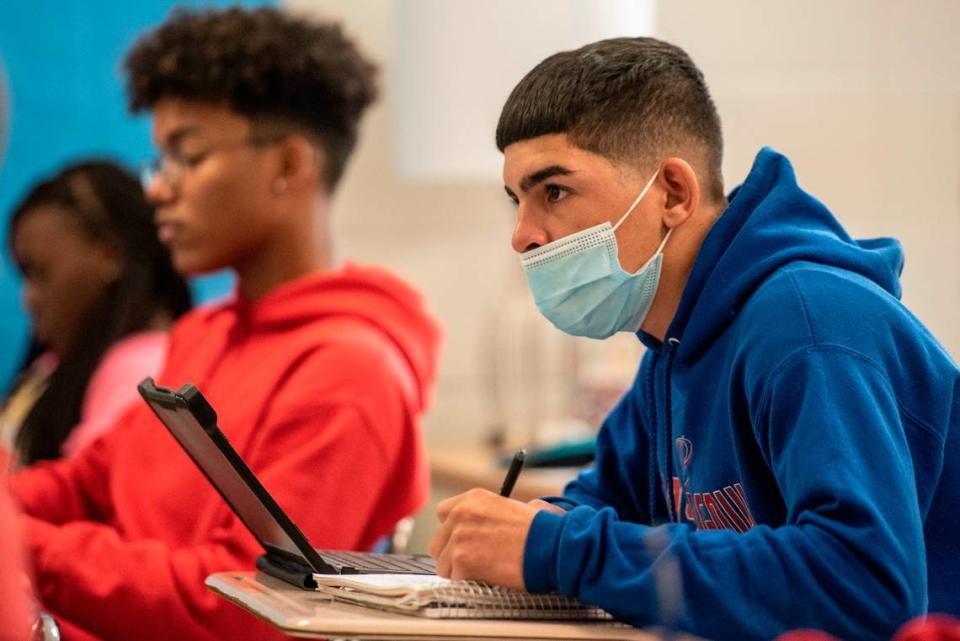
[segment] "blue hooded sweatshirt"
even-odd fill
[[[927,330],[899,301],[903,256],[897,240],[853,241],[823,204],[799,188],[789,161],[771,149],[761,150],[750,173],[704,240],[664,342],[640,332],[647,349],[633,386],[607,418],[598,436],[596,464],[567,486],[563,497],[554,499],[567,513],[538,512],[526,541],[523,572],[527,589],[535,592],[556,590],[603,607],[621,620],[640,626],[662,624],[712,639],[770,639],[790,629],[812,626],[846,639],[889,639],[901,623],[928,610],[960,614],[960,392],[957,366]]]

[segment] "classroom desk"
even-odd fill
[[[479,446],[456,447],[430,449],[431,474],[434,486],[443,490],[442,494],[452,495],[477,487],[485,488],[495,492],[499,490],[507,469],[497,465],[495,452],[491,449]],[[527,501],[544,496],[561,494],[566,483],[575,477],[581,468],[564,467],[560,468],[527,468],[523,470],[511,496],[519,500]]]
[[[336,602],[324,595],[292,586],[265,574],[252,572],[221,572],[207,577],[206,584],[209,589],[255,616],[264,620],[291,636],[306,638],[344,638],[375,641],[388,639],[434,641],[500,640],[515,641],[566,639],[586,639],[616,641],[658,641],[667,637],[672,641],[694,641],[691,637],[680,635],[664,637],[651,630],[643,630],[618,624],[573,623],[482,619],[431,619],[388,612]]]

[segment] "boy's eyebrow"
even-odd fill
[[[186,137],[198,133],[200,130],[196,125],[184,125],[173,130],[166,136],[166,140],[158,141],[158,146],[168,147],[174,147]]]
[[[525,193],[538,184],[552,177],[560,175],[565,176],[575,173],[573,171],[560,165],[551,165],[527,175],[520,181],[520,188]]]

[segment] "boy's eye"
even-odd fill
[[[189,167],[194,167],[201,163],[206,156],[208,152],[186,152],[178,150],[170,154],[171,159],[182,166]]]
[[[550,202],[557,202],[566,197],[567,193],[564,189],[556,185],[547,185],[545,188],[546,199]]]

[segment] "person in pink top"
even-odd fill
[[[11,451],[11,465],[19,466],[75,454],[100,436],[137,398],[136,385],[146,376],[159,374],[165,359],[168,326],[191,306],[187,285],[173,268],[168,251],[158,242],[151,206],[147,203],[137,178],[113,162],[99,161],[72,165],[34,187],[12,213],[8,239],[14,259],[24,278],[23,300],[33,322],[34,339],[15,388],[0,410],[0,446]]]

